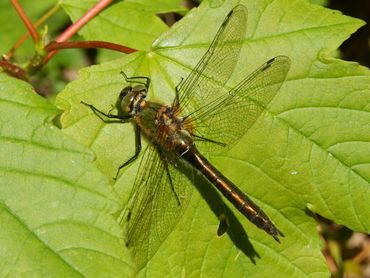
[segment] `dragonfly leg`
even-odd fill
[[[199,135],[192,134],[192,136],[196,139],[201,140],[199,141],[204,141],[212,143],[225,147],[226,145],[225,143],[216,141],[214,140],[199,136]]]
[[[177,94],[179,92],[179,88],[182,84],[184,80],[184,79],[182,76],[181,79],[178,85],[176,85],[175,89]]]
[[[132,82],[141,84],[145,85],[145,86],[148,91],[150,84],[150,78],[143,76],[128,77],[123,71],[120,72],[124,78],[126,82],[131,83],[133,83]],[[136,81],[141,79],[145,80],[145,82],[140,81]]]
[[[142,147],[141,142],[141,129],[136,124],[136,131],[135,135],[136,143],[136,147],[135,154],[129,159],[119,167],[116,173],[114,180],[117,180],[120,170],[131,163],[136,160],[138,156],[141,151]]]
[[[173,106],[178,107],[179,107],[180,104],[179,89],[182,84],[184,80],[184,79],[182,76],[180,82],[177,86],[176,84],[175,90],[176,96],[175,95],[175,100]]]
[[[109,112],[108,114],[101,111],[94,106],[83,101],[81,101],[81,105],[82,104],[89,107],[101,120],[107,123],[121,123],[126,121],[132,117],[130,116],[126,116],[114,115]],[[110,119],[120,119],[118,120],[108,120],[103,118],[102,116],[104,116]]]
[[[180,200],[177,194],[173,185],[172,179],[170,173],[168,166],[168,162],[164,159],[161,160],[163,161],[167,176],[168,177],[171,188],[171,189],[173,192],[177,202],[179,206],[181,205]]]

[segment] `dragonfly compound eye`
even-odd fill
[[[119,99],[121,102],[123,98],[132,91],[132,87],[130,86],[126,86],[128,87],[123,88],[120,93],[119,98]]]
[[[146,96],[146,88],[142,85],[137,85],[139,86],[131,87],[127,87],[122,90],[120,94],[119,101],[120,108],[124,115],[134,115],[139,109],[140,111],[140,105],[143,100]]]
[[[116,104],[118,109],[122,111],[124,115],[129,115],[130,113],[131,108],[130,107],[133,100],[134,96],[133,88],[131,86],[127,86],[121,90],[119,97]]]

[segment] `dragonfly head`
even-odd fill
[[[130,116],[135,114],[139,109],[140,111],[140,106],[142,102],[145,98],[147,94],[147,88],[143,85],[138,85],[133,87],[129,86],[126,87],[121,91],[117,102],[117,106],[118,110],[122,112],[122,115],[126,116]]]

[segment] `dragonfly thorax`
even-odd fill
[[[136,114],[140,109],[143,104],[145,98],[147,94],[147,88],[143,85],[138,85],[134,87],[128,86],[123,89],[122,90],[119,97],[117,105],[119,110],[121,110],[123,115],[126,116],[131,116]]]
[[[157,141],[161,144],[162,148],[175,153],[179,156],[181,156],[187,152],[193,147],[194,143],[192,138],[188,130],[184,127],[183,118],[176,115],[176,113],[172,107],[166,106],[162,106],[158,111],[156,116],[155,123],[158,129],[156,137],[160,139]]]

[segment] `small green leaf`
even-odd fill
[[[0,0],[0,9],[1,13],[0,24],[0,32],[1,36],[0,53],[6,53],[27,31],[27,30],[19,15],[9,1],[4,0]],[[55,0],[45,0],[43,1],[21,1],[20,5],[33,23],[37,20],[49,9],[55,4]],[[35,49],[34,44],[30,35],[25,42],[17,49],[16,53],[17,57],[17,61],[26,61],[34,56]],[[49,28],[49,33],[61,28],[61,27],[68,19],[64,12],[59,12],[45,22],[47,23]],[[41,31],[44,25],[41,25],[37,31]]]
[[[119,44],[139,50],[148,50],[155,39],[168,28],[164,22],[156,15],[157,13],[178,12],[184,12],[186,9],[180,6],[180,1],[166,0],[156,1],[153,5],[153,1],[143,0],[133,0],[129,1],[118,1],[101,12],[79,32],[87,40],[96,40],[107,41]],[[78,1],[64,0],[60,1],[61,5],[74,22],[76,21],[94,5],[97,1]]]
[[[178,225],[141,273],[149,277],[174,276],[195,276],[270,277],[276,273],[283,277],[325,277],[329,275],[323,256],[314,218],[310,216],[309,209],[357,231],[366,232],[370,230],[369,184],[370,176],[369,117],[370,77],[369,70],[356,64],[332,58],[331,53],[353,32],[362,25],[361,21],[304,1],[265,0],[261,1],[239,1],[248,8],[248,27],[239,62],[229,82],[231,88],[264,62],[277,55],[286,55],[290,57],[292,65],[288,78],[268,109],[237,145],[227,153],[210,159],[221,171],[260,205],[285,235],[280,244],[250,223],[233,208],[228,211],[232,225],[229,234],[217,237],[218,220],[203,197],[195,189],[191,203]],[[57,105],[65,111],[62,120],[65,132],[80,143],[88,146],[96,153],[96,166],[110,178],[114,177],[116,168],[134,154],[134,138],[132,125],[104,124],[86,107],[80,104],[81,100],[92,104],[104,111],[109,111],[125,83],[119,73],[122,69],[128,76],[149,76],[152,80],[148,99],[170,104],[173,98],[175,86],[189,74],[209,45],[226,14],[234,7],[229,1],[219,8],[210,8],[206,2],[197,9],[193,10],[173,28],[157,39],[150,52],[140,52],[115,61],[83,70],[79,79],[71,84],[58,96]],[[114,187],[123,198],[127,198],[139,163],[135,163],[124,172]]]
[[[0,277],[18,277],[22,276],[35,277],[126,276],[133,272],[133,268],[122,240],[122,232],[113,215],[120,208],[120,202],[107,180],[92,164],[94,156],[87,148],[73,141],[48,121],[58,113],[55,107],[35,93],[29,84],[9,77],[2,73],[0,77],[0,152],[1,156],[0,165]]]

